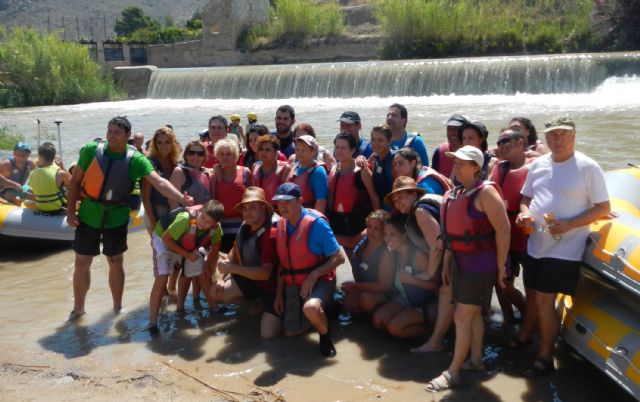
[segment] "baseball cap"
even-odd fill
[[[487,138],[489,134],[488,130],[484,124],[478,121],[474,121],[476,122],[467,122],[459,126],[458,130],[458,134],[461,135],[465,128],[472,128],[478,131],[482,138],[486,139]]]
[[[315,138],[309,135],[303,135],[294,139],[295,142],[303,141],[305,143],[309,146],[315,149],[319,148],[317,142]]]
[[[18,142],[14,147],[14,151],[17,150],[21,150],[26,152],[30,154],[31,152],[31,150],[29,146],[26,142]]]
[[[458,127],[470,122],[469,118],[461,114],[455,113],[457,114],[452,115],[446,122],[445,126],[449,126]]]
[[[460,148],[454,152],[445,152],[446,157],[457,158],[463,160],[470,161],[474,161],[478,166],[482,167],[484,162],[484,156],[481,150],[471,145],[467,145]]]
[[[284,200],[288,200],[299,199],[301,196],[301,191],[300,187],[296,184],[291,182],[285,182],[278,187],[276,191],[276,195],[272,199],[272,201]]]
[[[558,129],[573,130],[575,131],[575,124],[572,118],[566,116],[563,117],[557,117],[553,118],[545,123],[545,127],[544,131],[545,134],[551,131]]]
[[[339,119],[336,121],[339,121],[348,124],[354,124],[361,121],[359,114],[355,112],[351,111],[345,111],[347,112],[343,112]]]

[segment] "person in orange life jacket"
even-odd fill
[[[292,167],[285,162],[277,159],[279,152],[279,141],[275,136],[269,135],[262,135],[256,140],[258,151],[258,160],[254,165],[252,173],[252,185],[264,189],[266,199],[275,207],[275,202],[271,201],[279,185],[285,182]]]
[[[315,152],[313,156],[314,160],[318,161],[324,168],[327,172],[335,165],[336,161],[335,157],[329,153],[327,149],[324,146],[318,145]],[[301,123],[295,127],[293,131],[295,139],[294,140],[304,135],[307,135],[316,138],[315,131],[311,125],[307,123]],[[295,153],[288,158],[288,162],[293,166],[296,162],[296,157]]]
[[[492,156],[488,151],[488,145],[487,140],[489,133],[484,124],[477,121],[476,122],[466,123],[458,128],[458,136],[463,146],[470,145],[475,147],[481,150],[483,154],[482,176],[480,177],[484,180],[488,178],[493,168],[498,161],[498,159]],[[459,184],[454,175],[451,177],[455,185]]]
[[[186,146],[183,153],[183,162],[178,164],[174,169],[170,176],[169,180],[173,186],[181,191],[186,192],[193,198],[196,205],[202,205],[211,199],[210,186],[212,180],[210,172],[203,166],[207,156],[207,149],[198,141],[191,141]],[[176,208],[178,204],[169,200],[169,205],[171,210]]]
[[[61,161],[56,159],[56,150],[54,145],[49,142],[45,142],[38,147],[38,155],[37,168],[30,173],[27,183],[30,187],[32,197],[36,202],[36,208],[41,211],[49,213],[57,213],[61,212],[66,204],[66,199],[63,188],[68,188],[70,183],[71,175],[64,168]]]
[[[545,140],[551,152],[535,159],[531,166],[521,193],[520,213],[516,219],[516,225],[531,227],[545,225],[545,214],[553,213],[555,217],[546,222],[546,230],[535,230],[529,235],[524,263],[523,280],[526,294],[525,321],[521,331],[516,338],[519,345],[527,345],[536,326],[540,336],[540,346],[533,364],[523,374],[527,376],[541,376],[554,370],[553,357],[554,346],[560,323],[555,307],[556,294],[574,295],[578,283],[586,241],[590,233],[589,224],[610,214],[610,203],[603,171],[595,161],[575,149],[576,129],[574,121],[567,116],[550,119],[545,125]]]
[[[251,186],[246,189],[241,202],[236,205],[235,209],[243,214],[243,222],[237,235],[233,248],[227,257],[222,256],[218,263],[218,271],[224,276],[212,291],[216,300],[227,303],[236,302],[242,299],[249,300],[260,298],[264,311],[261,319],[260,328],[261,337],[267,339],[279,336],[282,328],[282,321],[274,309],[274,304],[276,288],[278,259],[276,248],[276,228],[272,226],[271,222],[273,211],[271,204],[266,201],[264,191],[260,188]]]
[[[157,221],[152,235],[154,282],[150,296],[150,316],[148,329],[152,335],[157,335],[159,331],[157,323],[160,307],[169,276],[174,270],[174,263],[176,259],[184,262],[188,277],[184,276],[180,279],[177,306],[177,310],[183,310],[186,297],[187,282],[192,278],[197,278],[205,290],[209,304],[209,308],[215,308],[216,302],[214,298],[208,296],[211,292],[210,277],[206,278],[207,272],[212,272],[218,258],[221,237],[222,233],[218,223],[223,213],[223,206],[217,200],[210,200],[202,206],[198,206],[187,208],[183,211],[177,210],[164,218]],[[207,258],[201,254],[204,249]]]
[[[447,141],[440,144],[435,150],[432,156],[431,167],[446,177],[451,177],[451,174],[453,166],[453,159],[445,157],[445,152],[454,152],[462,146],[462,144],[458,137],[458,128],[463,125],[470,122],[469,118],[461,114],[456,113],[445,122]]]
[[[514,222],[519,211],[520,202],[522,197],[520,192],[527,177],[529,166],[532,161],[526,157],[525,137],[516,129],[503,129],[499,134],[497,145],[503,160],[499,162],[493,170],[490,180],[498,184],[502,191],[511,226],[511,231],[509,257],[507,267],[507,275],[505,279],[505,289],[498,287],[496,291],[503,315],[504,324],[511,324],[515,321],[513,305],[519,310],[521,316],[524,316],[525,308],[525,300],[523,294],[514,287],[514,280],[519,274],[521,264],[523,260],[527,237]]]
[[[425,335],[428,329],[424,324],[429,321],[428,306],[435,301],[440,279],[436,276],[437,272],[432,273],[428,272],[428,255],[418,248],[408,238],[405,227],[407,215],[397,214],[391,216],[385,224],[384,236],[388,249],[392,254],[394,270],[394,278],[393,285],[397,295],[377,309],[372,316],[373,325],[379,329],[385,329],[393,336],[407,338]],[[413,191],[420,190],[414,185]],[[404,187],[401,191],[409,190]]]
[[[426,193],[433,194],[443,195],[445,191],[451,188],[452,184],[449,179],[428,166],[423,166],[418,154],[411,148],[405,147],[398,150],[395,154],[392,164],[394,177],[406,176],[414,179],[418,187],[425,189]]]
[[[327,214],[330,224],[339,244],[345,248],[347,256],[351,256],[351,251],[360,240],[365,226],[365,218],[371,211],[371,199],[378,198],[371,180],[366,182],[362,179],[362,169],[356,165],[353,157],[356,142],[352,136],[346,133],[339,133],[334,140],[334,149],[339,162],[330,170],[328,183],[329,190]]]
[[[313,208],[319,212],[324,213],[326,209],[328,196],[328,190],[327,173],[325,169],[321,167],[314,158],[315,153],[317,149],[317,143],[314,137],[305,135],[295,139],[297,162],[292,168],[287,178],[287,181],[295,183],[302,189],[302,201],[304,206],[308,208]]]
[[[447,192],[441,209],[441,219],[446,248],[443,264],[443,283],[451,284],[453,299],[456,303],[454,314],[456,333],[453,359],[448,368],[439,376],[431,380],[426,387],[426,391],[435,392],[454,387],[459,384],[460,371],[465,368],[483,369],[483,347],[484,325],[482,315],[482,307],[490,298],[495,284],[503,288],[506,275],[506,263],[509,247],[510,227],[504,204],[499,190],[494,183],[481,181],[484,156],[481,150],[467,144],[453,153],[445,153],[449,157],[454,157],[454,174],[462,185]],[[465,363],[470,351],[470,360]]]
[[[340,132],[345,132],[352,136],[355,140],[356,145],[353,157],[356,158],[361,155],[368,159],[373,154],[373,150],[369,141],[365,138],[360,138],[360,133],[362,126],[360,117],[358,113],[351,111],[345,111],[337,121],[340,122]]]
[[[19,194],[22,194],[22,187],[26,182],[29,176],[30,172],[36,168],[34,162],[28,159],[31,153],[30,147],[25,142],[19,142],[14,147],[13,152],[13,156],[8,158],[3,158],[0,162],[0,197],[11,203],[20,205],[22,201]]]
[[[271,133],[278,138],[280,142],[280,150],[288,159],[295,151],[295,147],[294,140],[295,136],[292,128],[295,123],[295,110],[289,105],[282,105],[276,110],[275,121],[276,131]]]
[[[193,205],[193,198],[186,194],[182,194],[165,179],[161,178],[147,159],[141,154],[128,148],[127,141],[131,133],[131,125],[126,117],[114,117],[108,124],[107,143],[90,143],[81,148],[79,160],[72,176],[68,195],[67,222],[70,226],[76,228],[73,246],[75,253],[75,268],[73,277],[74,307],[69,318],[74,319],[85,314],[85,300],[90,284],[90,269],[93,257],[100,253],[100,242],[104,243],[102,253],[106,255],[109,268],[109,282],[112,295],[114,311],[118,312],[122,307],[122,299],[125,277],[123,266],[123,253],[126,249],[127,226],[130,211],[126,203],[134,180],[142,178],[170,200],[185,205]],[[81,188],[84,194],[76,217],[76,203],[80,198]]]
[[[525,117],[515,117],[511,119],[508,128],[517,129],[521,132],[525,139],[527,157],[534,158],[537,156],[543,155],[550,152],[549,148],[538,138],[537,131],[531,120]]]
[[[408,113],[405,106],[396,103],[391,105],[388,109],[386,117],[386,124],[390,127],[392,132],[391,149],[395,151],[403,147],[412,147],[419,155],[424,166],[429,166],[429,159],[425,143],[418,133],[411,133],[406,130],[406,126],[408,121]]]
[[[277,248],[280,264],[274,309],[283,319],[284,335],[291,336],[299,335],[313,326],[320,334],[320,353],[326,357],[334,356],[336,352],[332,339],[328,320],[324,309],[331,300],[335,287],[336,277],[335,273],[336,267],[343,263],[345,259],[327,221],[321,213],[302,207],[302,192],[299,186],[294,183],[285,183],[279,186],[273,199],[277,204],[280,215],[277,226]]]
[[[360,167],[363,171],[362,177],[364,181],[371,181],[377,194],[376,198],[371,200],[373,210],[379,209],[383,206],[382,199],[390,192],[393,181],[392,166],[394,153],[390,147],[392,135],[391,129],[385,125],[374,126],[371,131],[371,143],[374,153],[367,161],[363,156],[356,157],[356,165]]]
[[[216,159],[220,162],[214,169],[220,171],[215,176],[220,178],[211,180],[210,185],[210,193],[213,198],[219,200],[224,206],[224,215],[221,222],[222,228],[224,232],[221,249],[226,254],[232,247],[242,221],[242,214],[233,208],[242,200],[245,189],[251,185],[251,171],[246,167],[237,165],[238,157],[238,151],[233,141],[228,139],[217,141],[215,148]]]
[[[352,255],[349,259],[355,281],[343,282],[341,287],[345,294],[344,303],[345,309],[352,313],[365,312],[371,314],[381,305],[396,295],[388,290],[392,288],[395,271],[391,254],[388,250],[384,238],[384,224],[389,215],[385,210],[377,210],[370,213],[366,219],[366,234],[354,249]]]

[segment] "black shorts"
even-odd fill
[[[539,259],[526,255],[524,262],[524,272],[523,279],[525,287],[534,290],[545,293],[560,293],[568,295],[574,295],[575,293],[580,273],[581,261],[575,261],[552,258],[543,258]]]
[[[452,300],[458,303],[485,307],[491,300],[493,289],[496,282],[497,276],[497,272],[470,272],[461,270],[458,266],[451,267],[451,278]]]
[[[100,242],[102,242],[102,253],[106,256],[114,256],[123,253],[128,249],[127,244],[127,224],[114,228],[96,229],[81,223],[76,228],[75,235],[72,247],[77,254],[83,255],[96,256],[100,254]]]
[[[261,298],[262,302],[263,310],[275,316],[278,316],[274,309],[275,293],[259,286],[254,280],[238,275],[231,274],[231,276],[242,293],[245,300],[251,300]]]
[[[509,257],[507,262],[506,277],[507,280],[513,280],[520,275],[520,271],[521,265],[523,261],[523,253],[518,251],[510,250],[508,255]]]

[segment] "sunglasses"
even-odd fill
[[[497,140],[497,145],[499,146],[507,144],[511,142],[512,138],[508,137],[510,138],[504,138],[498,141]]]
[[[186,152],[187,154],[187,155],[191,156],[195,155],[200,156],[205,156],[205,152],[203,151],[198,151],[190,150]]]

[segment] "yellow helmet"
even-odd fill
[[[235,114],[235,113],[231,115],[230,118],[231,121],[240,121],[241,118],[239,114]]]
[[[247,115],[247,119],[251,122],[257,121],[258,118],[256,113],[254,112],[249,112]]]

